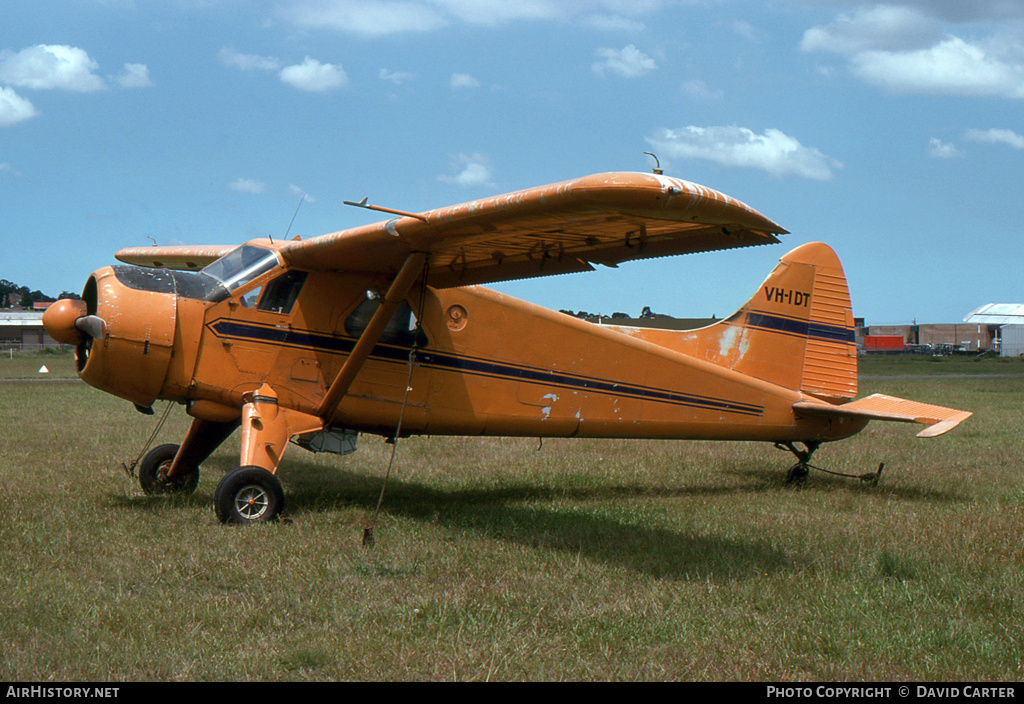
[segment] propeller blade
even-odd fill
[[[92,315],[87,315],[77,319],[74,324],[75,328],[87,334],[94,339],[101,340],[105,338],[107,330],[106,322],[98,316]]]

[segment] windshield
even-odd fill
[[[242,245],[220,258],[203,269],[202,273],[216,280],[229,292],[242,286],[277,266],[279,262],[276,252],[248,245]]]

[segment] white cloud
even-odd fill
[[[879,5],[868,9],[858,9],[854,15],[841,15],[832,24],[812,28],[806,31],[801,42],[801,49],[808,52],[821,51],[843,54],[855,54],[863,51],[919,49],[928,47],[942,38],[941,28],[937,22],[915,10],[905,7]]]
[[[977,97],[995,97],[1024,98],[1024,64],[1005,62],[985,51],[982,47],[970,44],[956,37],[950,37],[929,49],[904,52],[886,52],[878,51],[864,52],[853,57],[851,64],[853,72],[867,82],[893,92],[955,95]]]
[[[621,50],[606,48],[598,49],[597,54],[601,60],[592,64],[592,70],[596,73],[603,76],[608,72],[614,73],[629,78],[638,77],[657,68],[655,61],[632,45],[628,45]]]
[[[259,194],[267,192],[267,185],[263,182],[256,180],[239,178],[227,185],[229,189],[240,193],[251,194]]]
[[[591,29],[603,31],[613,31],[640,32],[646,29],[643,22],[618,15],[591,15],[583,19],[583,25]]]
[[[121,73],[112,79],[122,88],[131,89],[149,87],[153,84],[149,76],[148,67],[144,64],[126,63]]]
[[[439,180],[465,187],[470,187],[486,185],[492,185],[492,176],[487,157],[480,153],[468,154],[460,154],[455,161],[455,167],[461,169],[455,176],[442,176]]]
[[[1024,136],[1007,129],[992,128],[988,130],[968,129],[965,134],[965,138],[970,141],[994,144],[1005,144],[1019,150],[1024,150]]]
[[[972,10],[962,11],[952,3],[919,3],[921,7],[882,5],[857,10],[853,15],[841,15],[831,24],[812,28],[806,31],[800,46],[804,51],[835,53],[845,58],[852,73],[867,83],[891,92],[974,97],[1024,98],[1024,55],[1019,37],[1003,29],[989,37],[966,40],[943,30],[940,20],[968,21],[972,19],[993,19],[1009,12],[999,2],[961,3],[957,5],[977,5]],[[1021,10],[1009,14],[1022,15]]]
[[[315,198],[303,189],[298,186],[293,184],[289,185],[289,192],[295,195],[300,195],[301,198],[300,203],[309,203],[311,204],[316,202]]]
[[[518,20],[532,20],[557,19],[565,16],[564,2],[555,2],[551,0],[432,0],[429,4],[434,6],[442,13],[456,20],[476,25],[494,26]]]
[[[429,32],[457,24],[477,26],[497,26],[519,21],[578,21],[594,29],[638,31],[644,24],[631,18],[649,13],[666,4],[666,0],[285,0],[278,9],[278,17],[303,29],[323,29],[374,37],[404,32]]]
[[[349,80],[342,66],[329,63],[325,64],[307,56],[303,63],[286,67],[279,72],[281,81],[297,89],[314,92],[326,92],[338,89],[348,85]]]
[[[931,138],[929,141],[929,148],[928,153],[930,157],[948,159],[961,157],[964,155],[955,145],[943,142],[937,138]]]
[[[106,86],[102,78],[93,73],[99,65],[82,49],[65,45],[38,45],[21,50],[17,53],[3,52],[0,56],[0,82],[16,86],[39,90],[58,89],[82,92],[91,92],[103,90]]]
[[[451,89],[477,88],[481,85],[479,81],[471,75],[463,73],[453,73],[449,81],[449,85]]]
[[[408,72],[394,71],[388,70],[390,69],[381,68],[379,72],[379,79],[391,82],[397,85],[402,85],[408,83],[414,78],[413,74]]]
[[[30,101],[20,96],[11,88],[0,86],[0,127],[8,127],[30,119],[40,114]]]
[[[764,134],[758,134],[749,129],[735,126],[723,126],[703,127],[690,126],[673,130],[667,129],[655,136],[646,139],[661,153],[676,158],[709,160],[726,166],[759,169],[777,177],[792,175],[818,180],[832,179],[832,170],[843,166],[840,162],[823,154],[817,149],[804,146],[797,140],[776,129],[767,129]]]
[[[381,36],[402,32],[429,32],[444,26],[449,23],[441,12],[424,2],[402,1],[371,2],[364,0],[303,0],[286,5],[281,12],[285,19],[303,28],[339,30],[343,32],[368,36]]]
[[[228,47],[224,47],[218,53],[218,59],[225,66],[242,70],[253,70],[276,71],[280,66],[280,61],[272,57],[266,57],[253,54],[246,54],[240,53]]]

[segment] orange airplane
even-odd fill
[[[420,213],[356,204],[392,215],[385,221],[299,241],[254,240],[240,246],[157,246],[122,249],[115,258],[130,265],[104,266],[88,278],[81,301],[62,300],[48,309],[43,322],[53,339],[75,345],[78,375],[92,386],[128,400],[148,414],[157,398],[184,404],[193,422],[181,443],[156,447],[139,464],[139,480],[146,493],[193,492],[201,463],[237,429],[241,428],[240,466],[220,480],[213,503],[220,521],[243,524],[274,520],[285,500],[276,472],[290,440],[309,450],[343,454],[354,450],[358,432],[394,438],[416,434],[509,436],[761,440],[789,450],[798,458],[788,478],[801,479],[820,443],[851,437],[874,419],[924,423],[920,438],[941,435],[971,413],[876,394],[857,400],[857,364],[852,313],[844,272],[833,250],[821,243],[804,244],[786,255],[746,305],[731,317],[699,330],[683,331],[599,326],[483,288],[478,284],[590,270],[632,260],[774,243],[787,231],[746,205],[712,189],[656,173],[605,173]]]

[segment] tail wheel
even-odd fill
[[[806,463],[801,462],[792,466],[788,472],[786,482],[787,484],[796,485],[802,484],[806,479],[809,474],[809,469]]]
[[[279,480],[267,470],[253,466],[243,466],[227,474],[218,485],[214,498],[214,506],[217,517],[222,523],[251,524],[270,522],[278,518],[284,506],[284,493]]]
[[[144,457],[139,466],[138,474],[141,487],[144,492],[150,495],[165,494],[190,494],[194,492],[198,484],[199,478],[199,471],[198,467],[187,468],[186,472],[180,472],[174,477],[167,476],[179,448],[178,444],[163,444],[149,451]]]

